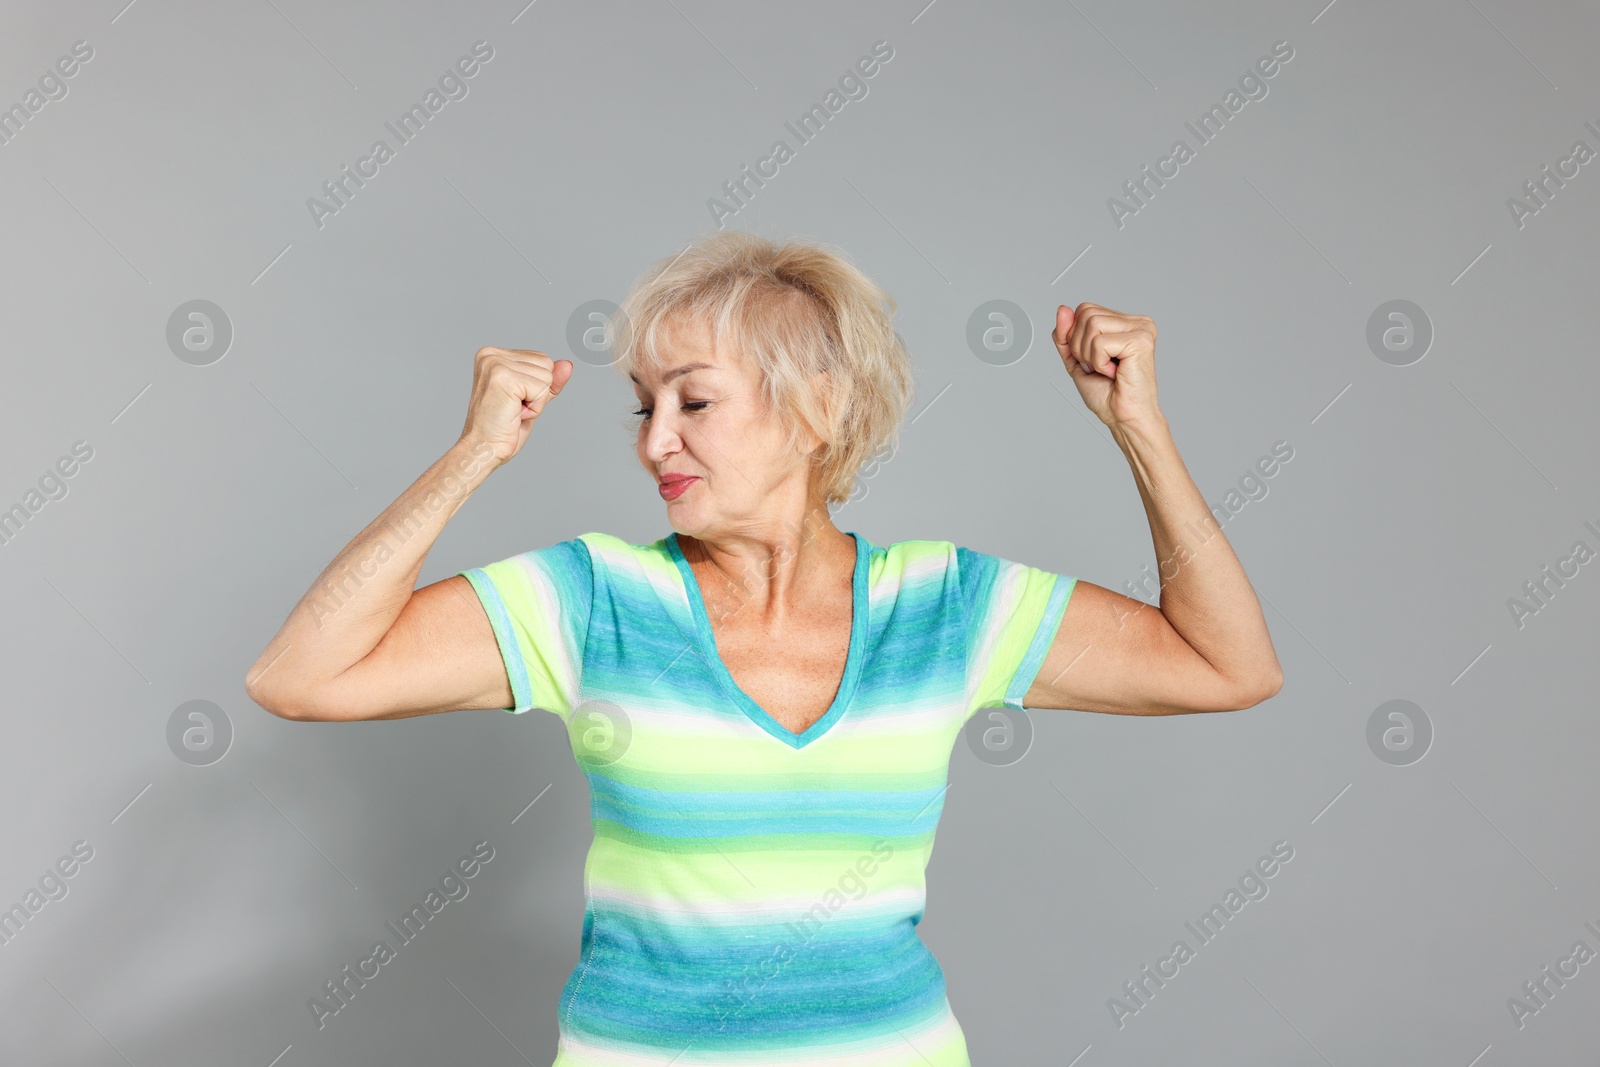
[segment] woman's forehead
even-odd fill
[[[690,376],[713,377],[728,373],[739,373],[743,368],[741,362],[717,344],[709,325],[699,319],[689,322],[676,318],[663,321],[657,340],[658,365],[654,367],[643,366],[629,375],[636,386],[653,388],[667,385]]]

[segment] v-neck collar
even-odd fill
[[[868,629],[868,563],[871,547],[861,535],[847,531],[855,541],[856,555],[852,583],[852,618],[850,642],[843,674],[833,702],[825,714],[800,734],[790,731],[759,706],[739,687],[719,655],[699,584],[681,549],[676,531],[664,539],[679,570],[703,656],[729,696],[750,720],[769,734],[797,749],[802,748],[823,735],[842,717],[851,702],[861,671]]]

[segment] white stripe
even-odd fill
[[[607,886],[591,885],[590,898],[597,902],[611,902],[661,917],[664,921],[736,927],[754,920],[775,922],[796,921],[820,903],[814,896],[767,897],[749,901],[722,899],[690,902]],[[844,907],[835,914],[861,918],[879,915],[899,917],[925,907],[926,892],[923,886],[896,887],[886,887],[860,899],[848,899]]]

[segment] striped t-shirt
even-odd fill
[[[952,746],[976,710],[997,705],[1019,709],[1059,626],[1075,579],[940,541],[914,540],[877,548],[857,533],[851,638],[841,684],[827,713],[797,736],[768,715],[739,688],[719,657],[701,591],[674,534],[642,547],[599,532],[461,572],[472,583],[491,621],[515,700],[515,714],[538,707],[560,715],[590,787],[593,837],[584,868],[585,907],[580,958],[559,998],[557,1067],[812,1065],[875,1067],[969,1067],[965,1039],[948,1002],[942,969],[915,931],[924,914],[926,869],[942,807]]]

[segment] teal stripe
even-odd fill
[[[521,715],[532,708],[531,686],[526,665],[516,638],[506,606],[497,589],[481,567],[457,572],[467,578],[485,606],[507,673],[514,697],[514,707],[501,710]]]
[[[1075,578],[1057,574],[1039,626],[1024,658],[1013,678],[1004,700],[1004,705],[1015,710],[1024,710],[1022,702],[1038,672],[1059,628],[1071,593],[1076,583]]]

